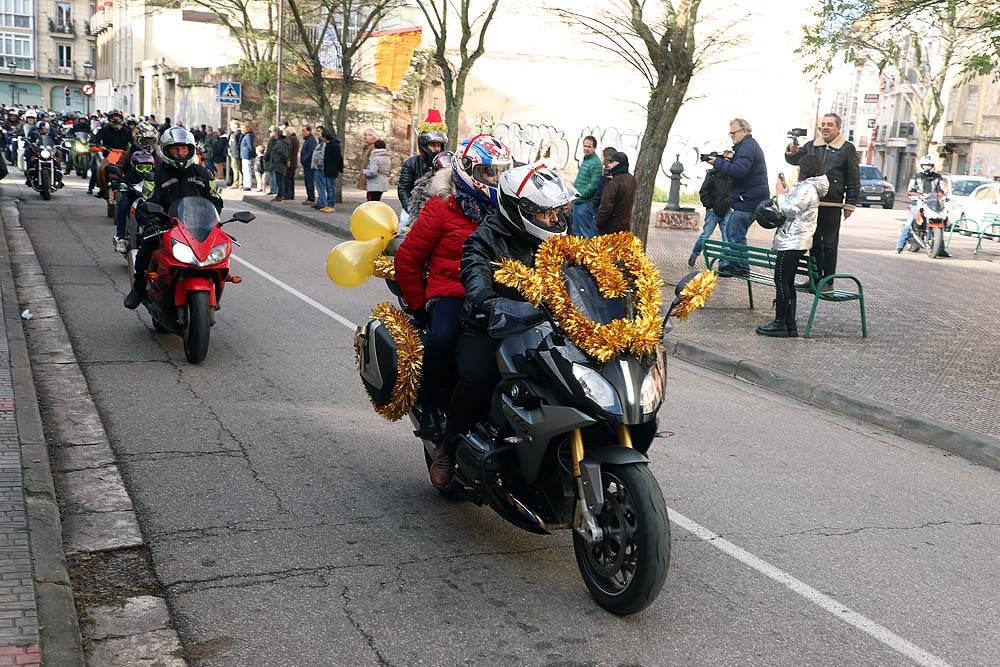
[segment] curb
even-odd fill
[[[306,213],[281,206],[262,197],[245,197],[242,202],[265,211],[279,215],[285,218],[300,222],[344,239],[353,240],[353,236],[349,228],[332,220],[328,221],[315,218]]]
[[[32,387],[31,394],[25,396],[26,405],[15,402],[18,428],[24,416],[26,431],[36,456],[33,469],[25,471],[25,497],[45,499],[32,515],[33,502],[29,507],[31,554],[35,571],[40,633],[44,665],[84,665],[88,653],[96,664],[154,664],[169,667],[185,667],[182,645],[168,615],[165,599],[153,597],[124,598],[121,603],[151,608],[151,623],[158,627],[135,630],[126,619],[107,613],[116,606],[89,606],[84,610],[89,622],[82,628],[77,615],[65,554],[93,554],[144,545],[134,508],[124,484],[101,419],[27,231],[20,222],[20,212],[9,198],[0,207],[2,221],[0,275],[5,296],[3,306],[9,329],[15,387]],[[36,304],[36,318],[26,323],[18,312],[22,302]],[[48,411],[62,417],[50,419],[49,440],[45,438],[40,400]],[[43,580],[40,573],[50,573],[59,580]],[[49,653],[60,650],[65,658]],[[36,526],[44,530],[36,536]]]
[[[25,501],[30,539],[30,548],[38,616],[39,640],[43,665],[85,665],[81,634],[64,551],[61,520],[25,335],[20,315],[6,233],[0,233],[0,289],[5,296],[2,305],[10,356],[11,376],[14,392],[15,418],[19,439],[21,443]],[[12,212],[17,213],[12,199],[6,198],[0,202],[0,217],[5,228]]]
[[[676,340],[667,342],[667,352],[674,357],[823,409],[882,427],[899,436],[938,448],[977,464],[1000,470],[1000,440],[965,429],[934,420],[889,404],[869,399],[851,392],[819,383],[779,369],[749,360],[726,355],[686,340]]]

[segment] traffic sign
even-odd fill
[[[218,84],[218,98],[220,103],[224,106],[239,106],[241,103],[241,83],[237,82],[223,81]]]
[[[87,82],[81,86],[82,92],[85,96],[89,97],[93,95],[95,91],[94,83]]]

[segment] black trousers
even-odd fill
[[[460,336],[456,352],[456,362],[459,379],[453,392],[449,406],[444,444],[450,447],[455,436],[469,431],[472,427],[489,409],[493,391],[500,379],[496,358],[499,341],[485,334],[465,332]]]
[[[367,191],[366,198],[367,201],[380,201],[383,193],[382,191]]]
[[[152,254],[160,243],[160,236],[156,235],[149,238],[145,238],[141,243],[136,256],[135,263],[135,272],[133,282],[133,289],[144,294],[146,290],[146,284],[145,273],[148,267]],[[154,229],[150,228],[148,229],[142,229],[139,233],[151,234]]]
[[[796,268],[800,260],[805,254],[805,250],[790,250],[786,251],[778,251],[774,277],[776,298],[775,303],[775,319],[779,321],[790,319],[794,321],[796,308],[796,293],[795,288]]]
[[[821,278],[836,273],[840,229],[841,223],[842,209],[838,207],[828,207],[820,206],[818,210],[818,218],[817,227],[813,237],[813,242],[810,253],[816,262]]]
[[[295,186],[295,177],[296,173],[294,169],[289,169],[285,176],[285,194],[282,199],[290,200],[294,200]]]

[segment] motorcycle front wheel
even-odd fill
[[[40,176],[40,193],[43,200],[50,200],[51,196],[51,174],[46,170],[42,170]]]
[[[619,615],[629,615],[643,610],[655,600],[663,586],[669,565],[670,549],[670,531],[666,505],[659,486],[647,464],[606,465],[601,472],[606,504],[596,519],[603,532],[603,540],[591,546],[578,532],[573,532],[575,556],[583,579],[594,600],[607,611]]]
[[[197,364],[204,360],[207,354],[209,344],[210,324],[210,314],[209,295],[207,291],[195,291],[187,293],[186,318],[182,334],[186,359],[189,363]]]
[[[935,227],[928,230],[927,255],[932,258],[938,258],[942,253],[944,248],[943,229],[939,227]]]

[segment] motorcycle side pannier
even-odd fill
[[[397,360],[396,343],[385,326],[377,319],[371,319],[363,327],[359,327],[355,337],[355,345],[359,372],[365,388],[372,400],[379,404],[388,404],[397,376]]]

